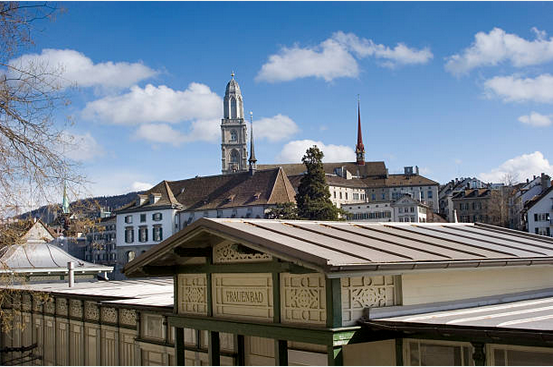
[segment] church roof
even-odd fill
[[[241,91],[239,85],[233,77],[228,83],[226,87],[225,94],[225,95],[234,94],[241,94]]]
[[[547,265],[553,264],[553,239],[545,237],[489,225],[465,223],[374,223],[302,221],[254,219],[226,219],[202,218],[154,247],[125,266],[125,275],[130,276],[142,276],[145,266],[172,271],[171,265],[180,265],[186,256],[186,251],[192,249],[189,257],[198,256],[193,248],[210,242],[196,240],[206,233],[240,243],[261,252],[326,273],[348,273],[354,271],[392,271],[397,272],[435,269]],[[181,249],[178,256],[175,251],[177,247]]]
[[[355,162],[344,162],[322,163],[326,174],[334,174],[336,169],[340,169],[343,167],[353,175],[362,177],[373,176],[386,176],[387,172],[386,166],[383,161],[378,161],[374,162],[366,162],[364,166],[360,166]],[[306,170],[304,163],[289,163],[287,164],[259,164],[256,166],[260,169],[265,169],[282,167],[286,174],[290,176],[303,174]]]
[[[151,204],[147,201],[142,205],[138,205],[135,201],[118,211],[118,213],[133,212],[156,209],[162,207],[171,207],[197,211],[245,206],[266,205],[288,202],[295,202],[295,190],[282,169],[275,168],[263,170],[257,170],[253,176],[248,172],[241,172],[229,174],[200,177],[177,181],[163,181],[144,194],[158,193],[162,195],[156,204]]]

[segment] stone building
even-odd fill
[[[452,198],[453,207],[457,212],[459,222],[469,223],[472,222],[478,222],[504,226],[507,222],[508,209],[507,208],[507,196],[504,189],[492,189],[486,188],[484,189],[468,189],[455,193]]]
[[[230,174],[209,176],[177,181],[163,181],[143,194],[138,195],[137,200],[117,211],[117,242],[118,270],[142,253],[199,219],[204,217],[215,218],[264,218],[267,210],[279,203],[295,202],[295,191],[282,168],[271,169],[240,172]]]

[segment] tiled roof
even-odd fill
[[[467,189],[454,194],[452,197],[452,200],[462,199],[475,198],[485,198],[489,197],[491,193],[491,189]]]
[[[263,170],[257,170],[253,176],[248,172],[242,172],[230,174],[209,176],[177,181],[163,181],[148,191],[144,195],[148,196],[153,193],[161,193],[161,197],[154,205],[147,202],[141,206],[137,206],[135,202],[117,212],[139,211],[162,206],[178,207],[182,209],[199,211],[204,210],[229,208],[233,207],[274,204],[285,202],[295,202],[295,192],[290,182],[282,169],[276,168]]]
[[[361,179],[356,178],[348,179],[338,176],[327,175],[326,177],[328,185],[337,186],[361,188],[398,187],[411,186],[429,186],[438,185],[438,183],[423,176],[419,175],[392,174],[387,177],[389,178],[369,177]]]
[[[210,233],[215,231],[238,242],[279,258],[289,259],[310,268],[327,273],[357,271],[404,271],[432,269],[520,266],[553,264],[553,239],[494,226],[480,224],[456,223],[390,223],[331,222],[249,219],[224,219],[202,218],[127,264],[124,271],[129,276],[140,276],[145,265],[165,267],[178,264],[182,259],[176,255],[174,249],[180,247],[185,251],[195,241],[188,234],[200,235],[203,231]]]
[[[537,203],[542,199],[548,195],[552,190],[553,192],[553,183],[549,188],[539,195],[534,196],[534,197],[526,202],[524,206],[525,206],[525,210],[527,210],[534,206]]]
[[[334,174],[336,169],[343,167],[353,175],[362,177],[373,176],[386,176],[387,170],[384,162],[380,161],[375,162],[366,162],[364,166],[360,166],[355,162],[345,162],[323,163],[325,173],[330,174]],[[258,165],[258,169],[268,169],[282,167],[287,175],[291,176],[303,174],[306,170],[305,164],[300,163],[293,163],[289,164]]]

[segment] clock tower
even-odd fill
[[[227,83],[223,104],[223,117],[221,125],[222,141],[221,147],[222,151],[222,173],[226,174],[248,170],[247,159],[247,134],[246,130],[247,126],[244,119],[243,100],[239,84],[234,80],[234,71],[231,75],[231,80]]]

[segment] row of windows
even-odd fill
[[[374,219],[378,219],[391,218],[391,212],[389,211],[383,211],[385,212],[380,212],[360,213],[356,213],[352,215],[353,220]]]
[[[482,204],[482,202],[474,202],[470,203],[459,203],[459,210],[470,210],[472,206],[472,210],[478,210],[487,209],[487,206]]]
[[[152,214],[152,220],[155,221],[161,221],[162,219],[162,213],[158,212]],[[126,215],[124,221],[127,224],[132,224],[133,222],[133,216],[131,215]],[[147,218],[147,214],[140,214],[140,222],[146,222]]]
[[[405,217],[399,217],[399,222],[416,222],[416,220],[417,218],[413,216],[407,216]],[[424,218],[419,218],[419,222],[426,222],[426,219]]]
[[[152,238],[154,242],[159,242],[163,240],[163,230],[161,225],[154,225],[152,229]],[[148,226],[140,226],[138,229],[138,242],[148,242]],[[134,227],[125,227],[125,243],[134,243]]]
[[[550,221],[550,214],[548,213],[535,213],[534,216],[534,221]]]
[[[551,231],[549,226],[547,227],[542,227],[544,228],[536,227],[535,230],[535,234],[537,234],[547,236],[551,236]]]

